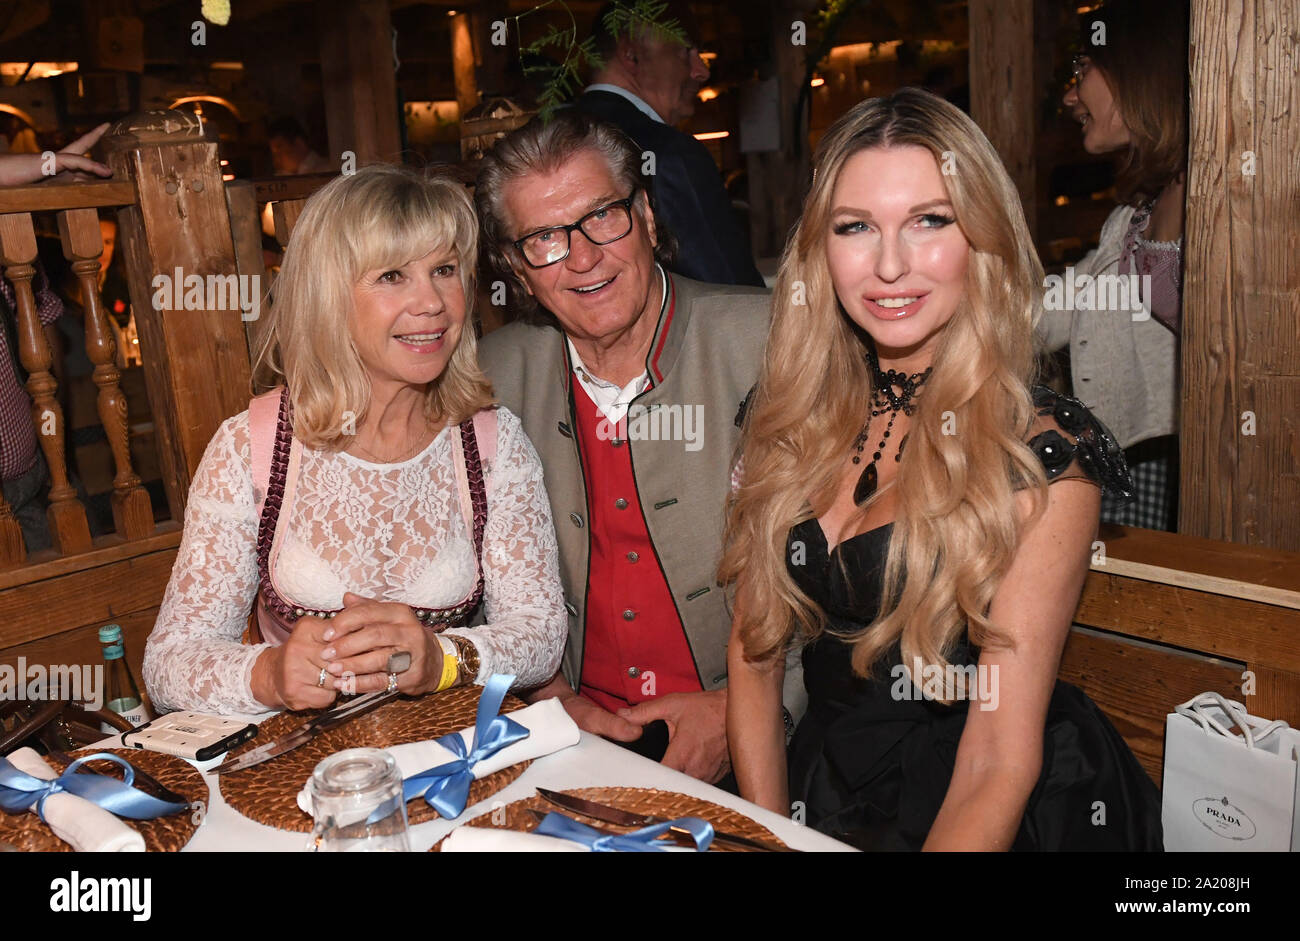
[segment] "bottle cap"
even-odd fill
[[[124,654],[124,650],[121,643],[114,643],[103,648],[103,655],[106,660],[110,660],[123,658]]]
[[[120,643],[122,639],[122,634],[120,626],[116,624],[109,624],[100,628],[98,632],[98,639],[101,644],[108,643]]]

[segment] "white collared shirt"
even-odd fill
[[[641,98],[632,92],[620,86],[608,83],[596,83],[586,87],[583,92],[598,91],[603,91],[619,95],[627,100],[653,120],[659,123],[666,123],[652,107]]]
[[[623,387],[594,375],[587,369],[571,339],[566,336],[573,372],[580,385],[610,422],[616,424],[624,418],[631,403],[635,398],[650,387],[650,378],[647,370]],[[661,278],[661,318],[668,302],[668,287],[666,273],[661,265],[656,265]]]

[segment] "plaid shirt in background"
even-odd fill
[[[0,479],[9,480],[19,477],[31,470],[37,459],[37,439],[32,420],[32,402],[18,376],[19,362],[16,350],[10,348],[11,336],[11,322],[16,322],[17,307],[15,289],[8,279],[0,278],[0,294],[8,308],[0,312],[6,321],[0,325]],[[48,277],[38,263],[33,284],[38,316],[42,325],[53,324],[64,312],[63,302],[50,287]]]

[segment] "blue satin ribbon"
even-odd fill
[[[453,819],[461,814],[466,806],[470,786],[474,779],[472,769],[479,762],[511,744],[529,736],[529,729],[499,713],[505,695],[515,679],[514,675],[494,674],[485,685],[478,705],[472,750],[467,751],[464,740],[459,733],[450,733],[435,741],[459,757],[454,760],[408,777],[403,782],[403,796],[406,801],[422,796],[444,819]]]
[[[660,852],[675,846],[673,842],[658,839],[674,827],[688,830],[695,843],[696,851],[706,851],[713,840],[714,830],[712,824],[700,818],[683,817],[667,822],[646,827],[624,834],[607,834],[553,810],[547,814],[534,833],[580,843],[594,852]]]
[[[96,753],[76,759],[57,779],[44,780],[21,771],[5,759],[0,758],[0,807],[10,813],[26,811],[35,805],[38,814],[44,822],[44,802],[58,792],[66,792],[85,799],[119,817],[140,820],[147,820],[187,811],[191,805],[161,800],[133,787],[135,769],[119,756],[107,753]],[[81,765],[92,760],[107,760],[125,768],[125,781],[101,774],[80,774],[76,771]]]

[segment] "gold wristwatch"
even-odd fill
[[[458,634],[444,634],[456,646],[457,672],[456,686],[474,682],[480,670],[480,655],[472,641]]]

